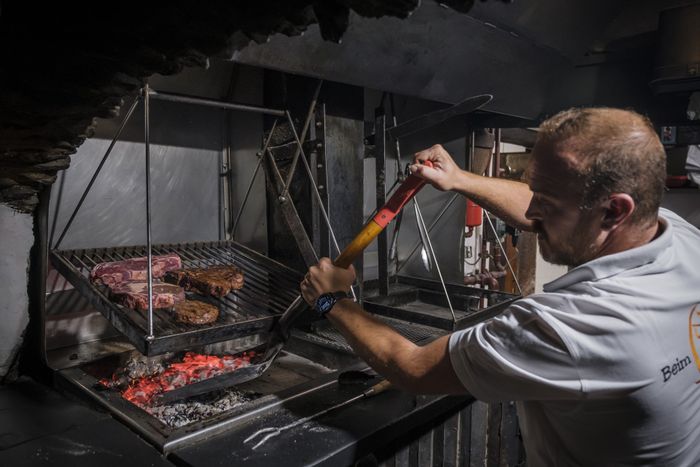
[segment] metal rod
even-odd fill
[[[486,217],[498,244],[499,247],[503,253],[504,258],[518,288],[520,295],[522,295],[522,289],[520,285],[517,277],[509,261],[507,253],[502,244],[494,226],[491,220],[490,216],[486,210],[484,210],[485,217]]]
[[[265,152],[265,154],[268,158],[271,163],[273,173],[273,177],[280,189],[284,182],[284,180],[275,161],[274,156],[268,148]]]
[[[388,253],[389,261],[395,262],[398,267],[398,258],[397,253],[398,239],[401,227],[403,214],[403,209],[397,216]],[[401,159],[401,154],[399,138],[392,138],[394,139],[397,170],[396,175],[396,180],[400,180],[403,181],[404,175]],[[392,123],[395,128],[397,125],[397,121],[394,98],[394,94],[393,93],[389,95],[389,100],[392,117]]]
[[[319,80],[313,95],[302,130],[300,140],[303,142],[306,138],[307,133],[310,125],[311,120],[315,112],[315,109],[322,84],[323,84],[323,80]],[[292,159],[291,165],[287,175],[287,178],[282,192],[282,196],[287,196],[298,161],[298,159],[302,149],[301,144],[298,144]],[[293,122],[290,117],[290,124],[293,128],[294,126]],[[290,115],[287,110],[287,115]]]
[[[397,178],[402,178],[403,173],[403,169],[401,161],[401,155],[399,138],[392,138],[394,139],[396,155],[397,169]],[[391,108],[393,126],[396,127],[397,125],[397,119],[395,109],[394,95],[393,93],[389,95],[390,110]]]
[[[416,209],[417,219],[422,229],[426,233],[425,237],[428,245],[429,251],[435,265],[449,308],[453,318],[453,323],[457,322],[456,316],[449,296],[443,276],[430,239],[419,205],[415,197],[413,200]]]
[[[53,248],[57,249],[60,245],[63,239],[73,222],[87,195],[91,189],[102,168],[116,143],[139,102],[140,96],[137,96],[128,111],[120,125],[118,130],[113,138],[102,159],[81,197],[70,217],[59,238]]]
[[[318,263],[319,258],[308,236],[292,200],[286,197],[280,195],[284,181],[271,152],[269,148],[265,153],[265,170],[271,182],[267,185],[268,192],[274,198],[276,198],[282,215],[287,224],[307,267]]]
[[[320,210],[329,230],[333,244],[338,254],[340,254],[341,250],[338,243],[328,214],[323,204],[323,200],[314,180],[313,173],[309,165],[304,152],[289,112],[287,112],[287,117],[291,126],[292,132],[300,150],[302,163],[306,170],[313,193],[319,205]],[[353,286],[351,288],[351,292],[355,300],[358,300]]]
[[[403,211],[401,211],[396,217],[395,225],[394,226],[394,230],[392,234],[392,238],[389,249],[389,258],[391,262],[396,262],[398,267],[398,260],[397,253],[398,239],[402,223]]]
[[[150,94],[148,84],[146,84],[143,91],[144,105],[144,135],[145,149],[146,171],[146,213],[147,235],[147,249],[148,295],[148,332],[147,339],[154,339],[153,324],[153,296],[152,257],[151,217],[150,168],[150,134],[149,130],[150,124],[150,115],[149,110]]]
[[[428,228],[427,231],[429,234],[432,230],[441,219],[453,203],[460,195],[455,193],[442,209],[435,219]],[[411,251],[411,252],[401,265],[397,267],[397,273],[408,263],[411,258],[415,253],[421,244],[420,240],[415,243],[415,244]]]
[[[386,117],[383,108],[377,108],[375,114],[375,198],[378,209],[386,203]],[[379,294],[385,296],[389,294],[389,261],[388,236],[386,230],[383,230],[377,238],[377,271]]]
[[[272,109],[253,105],[232,103],[218,100],[190,96],[173,93],[156,91],[149,88],[148,94],[155,99],[182,103],[199,105],[219,108],[223,109],[244,111],[258,113],[280,117],[284,116],[285,111],[276,109]]]
[[[261,166],[264,155],[267,150],[277,124],[278,119],[275,119],[269,134],[264,143],[262,150],[258,153],[259,157],[258,161],[245,194],[244,199],[238,212],[231,231],[231,237],[235,239],[235,235],[239,221],[246,205],[258,172]]]

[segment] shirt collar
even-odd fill
[[[615,275],[621,272],[653,262],[665,249],[671,246],[673,233],[673,225],[660,214],[659,218],[664,231],[655,239],[644,245],[617,253],[600,257],[572,269],[565,274],[543,286],[544,292],[554,292],[580,282],[598,280]]]

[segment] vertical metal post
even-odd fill
[[[376,204],[378,209],[386,203],[386,116],[381,108],[375,113],[375,139],[376,181]],[[387,233],[385,229],[377,238],[378,258],[378,273],[379,291],[380,295],[388,295],[389,289],[388,249]]]
[[[151,218],[150,174],[150,138],[149,129],[150,125],[149,104],[150,100],[149,95],[149,87],[147,83],[143,88],[144,110],[144,134],[145,150],[146,172],[146,216],[147,238],[147,249],[148,295],[148,332],[147,339],[154,339],[153,326],[153,300],[152,255]]]
[[[315,107],[315,122],[312,128],[312,138],[316,141],[315,147],[310,153],[310,166],[315,169],[314,174],[315,176],[314,181],[321,195],[322,201],[312,197],[312,211],[313,227],[312,231],[314,247],[316,248],[320,256],[332,256],[329,228],[322,220],[320,203],[322,203],[329,217],[331,216],[328,194],[328,184],[326,170],[326,158],[325,103],[320,104]]]

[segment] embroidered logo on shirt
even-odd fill
[[[700,370],[700,359],[698,355],[698,348],[700,348],[700,304],[696,304],[690,311],[689,320],[689,336],[692,355],[699,372]],[[700,383],[699,379],[696,384]]]

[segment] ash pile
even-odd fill
[[[208,419],[231,410],[255,398],[255,394],[247,393],[233,389],[229,389],[215,392],[200,396],[196,396],[184,401],[156,406],[146,406],[142,408],[166,425],[172,428],[178,428],[189,424]]]

